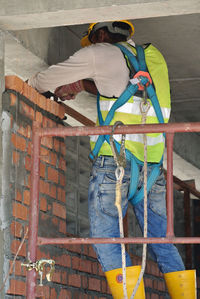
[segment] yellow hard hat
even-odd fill
[[[114,33],[116,33],[124,35],[128,38],[129,38],[133,35],[135,30],[133,25],[130,21],[126,20],[116,20],[118,21],[105,22],[95,23],[91,23],[88,28],[88,30],[81,40],[81,46],[84,47],[91,45],[90,36],[90,35],[96,31],[101,28],[106,27],[108,28],[109,32]],[[115,22],[119,23],[119,22],[128,24],[130,28],[127,30],[128,29],[123,29],[119,27],[115,26],[113,26]]]

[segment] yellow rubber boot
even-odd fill
[[[164,276],[169,293],[172,299],[197,299],[196,282],[196,270],[187,270],[183,271],[179,271],[175,272],[165,273]]]
[[[119,269],[115,269],[110,271],[105,272],[106,278],[113,297],[115,299],[120,299],[124,298],[123,289],[123,277],[122,270],[120,267]],[[136,284],[141,270],[141,266],[132,266],[126,268],[126,282],[128,298],[130,298],[133,292],[134,288]],[[143,280],[142,280],[139,286],[135,296],[134,299],[145,299],[145,293]]]

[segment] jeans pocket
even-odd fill
[[[165,188],[166,182],[163,174],[161,174],[158,178],[154,185],[153,185],[149,194],[149,204],[152,211],[159,215],[163,217],[166,217],[166,186]]]
[[[110,216],[117,217],[118,217],[118,211],[116,205],[115,207],[116,191],[116,184],[112,183],[102,183],[99,188],[99,201],[100,207],[102,212]],[[121,204],[123,217],[125,216],[128,205],[128,201],[127,197],[128,193],[128,183],[126,182],[127,183],[123,183],[121,187]]]

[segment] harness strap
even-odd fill
[[[138,160],[129,150],[125,149],[126,156],[127,160],[131,160],[131,173],[129,193],[128,198],[134,205],[139,202],[143,198],[144,194],[144,188],[142,188],[137,192],[138,181],[139,177],[139,169],[138,165],[143,165],[143,162]],[[113,118],[115,112],[118,108],[122,106],[135,94],[139,88],[137,84],[132,84],[130,82],[127,88],[113,104],[104,121],[102,115],[100,107],[100,96],[98,92],[97,99],[97,108],[99,123],[101,125],[109,125]],[[140,70],[145,71],[147,70],[144,53],[144,50],[142,46],[136,46],[137,54],[139,59],[139,63],[136,58],[127,48],[120,44],[115,44],[128,58],[137,73]],[[160,123],[164,123],[164,119],[162,113],[159,102],[152,84],[146,85],[149,81],[146,77],[141,76],[141,84],[145,86],[147,91],[148,96],[151,101],[157,117]],[[99,135],[93,150],[89,155],[89,160],[94,161],[97,156],[102,144],[106,141],[110,144],[110,135]],[[160,167],[162,163],[163,157],[160,162],[154,165],[152,170],[148,178],[147,191],[149,192],[152,186],[156,180],[160,172]],[[114,141],[117,151],[120,152],[120,145],[116,140]]]
[[[121,95],[113,104],[111,108],[106,117],[105,121],[103,121],[103,118],[101,113],[99,99],[100,95],[98,93],[97,98],[97,109],[99,121],[100,126],[101,125],[109,125],[112,120],[114,116],[115,111],[120,107],[124,105],[136,92],[138,90],[138,86],[136,85],[129,84],[127,88]],[[98,139],[92,152],[94,154],[90,155],[92,154],[89,155],[90,160],[93,160],[93,157],[96,157],[105,139],[104,135],[99,135]],[[142,81],[146,84],[147,83],[147,79],[146,78]]]

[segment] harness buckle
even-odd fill
[[[149,73],[148,72],[140,71],[138,72],[134,75],[133,79],[130,80],[131,84],[137,84],[138,86],[138,90],[142,90],[143,92],[144,88],[144,87],[148,87],[150,83],[151,84],[152,84],[152,80]],[[141,81],[144,77],[149,80],[148,81],[144,86]]]

